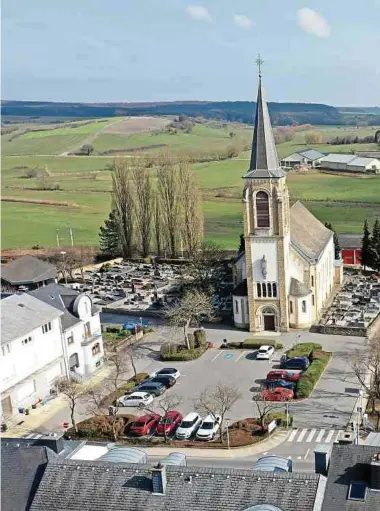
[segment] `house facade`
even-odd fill
[[[245,183],[243,195],[245,251],[239,255],[235,265],[235,289],[233,293],[233,305],[235,326],[248,329],[253,332],[268,331],[287,331],[291,328],[307,328],[317,319],[322,308],[326,303],[332,291],[334,283],[340,284],[342,277],[342,267],[336,268],[333,234],[298,201],[290,208],[289,194],[285,174],[279,163],[267,106],[264,96],[260,77],[259,84],[251,160],[249,170],[243,177]]]

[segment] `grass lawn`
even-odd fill
[[[68,135],[41,136],[43,137],[27,138],[19,137],[10,142],[8,141],[2,144],[2,155],[49,155],[60,154],[69,148],[80,144],[87,138],[87,134],[66,134]]]

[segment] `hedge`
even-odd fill
[[[205,345],[200,347],[192,349],[183,348],[179,351],[172,353],[166,353],[161,350],[161,360],[166,361],[185,361],[197,359],[207,351],[207,345]]]
[[[198,358],[206,351],[207,347],[207,343],[206,332],[202,329],[198,329],[193,332],[188,334],[188,341],[190,349],[186,346],[173,343],[166,343],[161,346],[161,359],[165,361],[186,360],[192,360]]]
[[[331,353],[318,349],[310,354],[311,363],[309,367],[301,376],[297,383],[295,394],[296,394],[296,398],[304,398],[309,397],[314,387],[323,373],[331,356]]]
[[[277,426],[285,426],[286,428],[286,412],[282,411],[276,411],[268,413],[265,419],[266,424],[269,424],[272,420],[276,420],[277,422]],[[293,421],[293,416],[289,414],[288,415],[288,425],[292,427]]]
[[[287,353],[288,358],[292,358],[298,356],[307,356],[309,357],[313,351],[318,350],[322,350],[322,348],[321,344],[317,343],[298,343],[300,344],[296,344],[294,348],[290,349]]]
[[[232,349],[257,349],[264,345],[273,346],[277,349],[281,349],[283,348],[282,344],[277,344],[276,340],[270,339],[245,339],[244,341],[236,342],[228,342],[226,346],[224,343],[221,346],[221,348]]]

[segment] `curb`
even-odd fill
[[[249,446],[239,447],[228,449],[198,448],[190,447],[186,448],[164,447],[145,447],[141,446],[149,456],[166,456],[173,452],[178,452],[184,454],[188,457],[205,458],[231,458],[248,457],[256,454],[260,454],[270,450],[276,447],[284,442],[288,435],[288,430],[281,430],[266,439]]]

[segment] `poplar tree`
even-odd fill
[[[371,242],[372,261],[372,265],[371,267],[378,272],[380,272],[380,223],[378,218],[377,218],[374,224],[372,233]]]
[[[364,270],[368,267],[372,267],[372,262],[371,241],[371,237],[369,229],[367,220],[365,220],[363,230],[362,246],[361,253],[361,263],[364,268]]]

